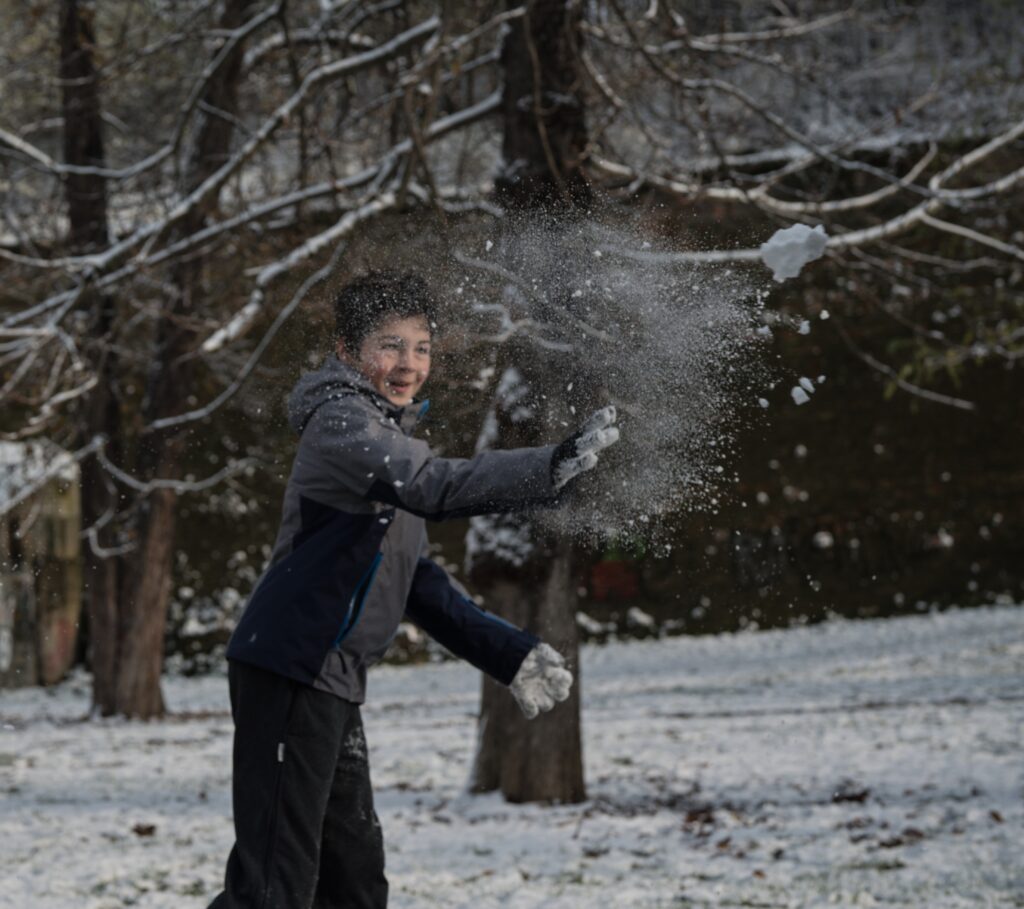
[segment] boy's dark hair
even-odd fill
[[[425,281],[419,274],[380,270],[374,270],[352,280],[337,293],[333,301],[336,339],[341,339],[349,350],[356,351],[365,338],[389,318],[403,318],[422,316],[426,319],[431,335],[436,332],[440,307]]]

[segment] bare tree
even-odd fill
[[[528,3],[497,11],[483,3],[223,2],[89,4],[62,0],[59,37],[60,80],[53,81],[53,57],[18,48],[53,47],[30,17],[11,17],[4,44],[0,177],[5,184],[0,255],[5,281],[0,328],[0,393],[8,436],[49,434],[83,459],[96,703],[103,710],[143,716],[160,712],[158,676],[178,495],[201,492],[248,466],[223,449],[204,480],[191,439],[233,407],[281,327],[344,262],[346,243],[372,222],[420,208],[448,225],[466,216],[512,225],[524,209],[540,208],[567,222],[593,197],[623,208],[650,206],[701,215],[702,236],[677,226],[653,249],[621,248],[615,254],[641,261],[758,263],[757,244],[770,229],[797,221],[823,222],[830,235],[828,254],[849,277],[848,298],[877,307],[926,352],[910,364],[860,349],[865,362],[909,393],[962,408],[973,403],[927,386],[936,370],[977,357],[1020,358],[1024,333],[1013,314],[1023,256],[1013,212],[1024,177],[1020,161],[1024,122],[1019,63],[1011,48],[1020,13],[1006,5],[982,3],[972,16],[941,0],[906,5],[837,2],[764,8],[744,4]],[[576,704],[555,736],[547,725],[530,726],[527,749],[505,771],[478,765],[478,782],[519,798],[582,798]],[[490,599],[532,605],[521,617],[574,653],[573,570],[567,549],[523,590],[512,567],[494,568]],[[539,390],[552,347],[565,344],[535,312],[495,304],[479,334],[505,344],[493,385],[514,365]],[[950,274],[1003,288],[998,306],[983,300],[939,328],[916,319],[907,301],[938,299]],[[485,736],[521,740],[524,732],[487,697]],[[504,418],[499,394],[494,417],[513,437],[536,438],[551,416],[538,409],[533,430]],[[577,317],[556,289],[544,303],[558,320]],[[544,751],[564,739],[576,741],[554,760]],[[528,789],[543,762],[550,782]],[[493,275],[496,285],[514,285],[515,274]]]
[[[908,24],[926,35],[928,56],[942,45],[924,20],[884,17],[871,26],[853,6],[839,4],[815,18],[782,15],[752,26],[739,14],[732,29],[700,32],[701,9],[693,3],[693,21],[657,1],[638,10],[612,0],[584,18],[573,4],[528,3],[522,26],[511,32],[504,47],[503,164],[495,186],[511,209],[553,204],[560,217],[571,220],[576,201],[592,202],[591,184],[624,200],[665,199],[695,207],[720,206],[722,222],[784,225],[801,219],[825,222],[831,234],[830,255],[850,270],[901,274],[910,282],[922,265],[942,271],[965,267],[950,259],[891,245],[895,239],[927,226],[1007,256],[1003,263],[966,259],[966,267],[1006,268],[1022,251],[1008,240],[937,217],[944,208],[968,215],[982,199],[1004,211],[1024,172],[1005,170],[968,189],[951,189],[953,182],[1019,143],[1024,123],[1010,120],[960,153],[942,155],[942,116],[921,116],[912,127],[913,114],[935,100],[936,84],[922,85],[896,27]],[[525,519],[474,519],[468,540],[475,579],[494,608],[558,642],[578,673],[578,648],[569,617],[575,612],[577,582],[570,548]],[[584,795],[578,703],[575,699],[543,720],[525,723],[505,693],[485,679],[473,785],[479,792],[498,788],[512,801],[581,799]],[[534,444],[556,422],[554,405],[572,369],[533,347],[532,354],[518,348],[499,384],[482,444],[500,427],[499,438]],[[816,65],[820,48],[838,55],[834,36],[839,29],[855,35],[876,32],[896,65],[915,78],[883,95],[842,98],[845,79],[863,78],[875,54]],[[758,248],[618,252],[635,260],[685,264],[758,262]],[[970,409],[973,403],[919,385],[866,351],[856,350],[869,366],[886,374],[900,389],[941,404]],[[989,347],[970,342],[975,354],[1016,358],[1021,330],[995,314],[1000,339]],[[545,284],[546,305],[563,313],[572,307],[557,275]],[[1001,61],[985,58],[979,41],[963,68],[978,72]],[[917,151],[917,158],[901,171],[892,166]],[[955,89],[960,104],[969,103],[962,84]],[[906,323],[906,314],[890,303],[894,318]],[[913,327],[923,338],[933,333],[931,326]],[[946,363],[956,343],[945,342]],[[890,161],[879,165],[879,147]]]
[[[84,461],[95,706],[103,712],[150,717],[163,711],[159,677],[174,547],[177,497],[205,489],[248,465],[232,459],[205,481],[189,477],[198,429],[235,395],[288,315],[329,275],[348,235],[371,218],[410,206],[448,203],[456,193],[428,189],[415,175],[426,148],[449,133],[469,128],[497,106],[497,94],[418,112],[395,134],[371,128],[397,113],[415,86],[444,85],[441,66],[474,55],[508,16],[498,16],[448,38],[437,15],[413,22],[399,4],[323,4],[298,8],[229,0],[180,8],[116,6],[97,17],[91,3],[62,3],[60,25],[63,160],[26,136],[50,103],[45,93],[25,93],[20,130],[0,129],[9,181],[17,190],[4,213],[9,230],[0,255],[36,299],[10,310],[3,323],[3,397],[17,405],[6,427],[16,438],[47,432],[67,443],[76,437],[75,456]],[[286,282],[299,281],[260,341],[247,351],[246,331],[264,318],[269,292]],[[58,210],[23,203],[57,185],[67,196],[68,233]],[[196,399],[211,384],[222,388],[204,407]],[[249,278],[237,269],[239,247],[253,267]],[[104,144],[104,128],[114,123],[116,140]],[[145,84],[136,77],[144,67],[155,77]],[[246,283],[242,305],[231,308]],[[183,84],[174,69],[191,74]]]
[[[122,578],[117,692],[112,711],[132,716],[150,717],[164,712],[160,686],[162,646],[168,608],[175,542],[176,492],[163,484],[136,500],[131,533],[136,545]],[[156,316],[154,346],[141,412],[146,427],[184,410],[196,381],[196,363],[190,356],[194,335],[190,322],[200,310],[209,286],[204,283],[205,260],[199,254],[176,261],[170,271],[169,299]],[[238,111],[239,82],[245,45],[241,32],[254,5],[250,0],[225,0],[215,27],[230,36],[206,69],[198,102],[200,112],[181,177],[181,196],[192,194],[229,159]],[[143,431],[135,471],[139,475],[165,480],[182,478],[184,449],[189,440],[187,426]],[[206,226],[219,201],[213,194],[194,205],[168,233],[169,242],[193,236]]]

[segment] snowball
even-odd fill
[[[808,394],[813,393],[815,389],[814,384],[810,378],[806,377],[802,377],[798,380],[800,385]]]
[[[493,247],[493,242],[489,239],[488,239],[485,244],[485,250],[489,252]]]
[[[758,403],[762,408],[767,409],[769,406],[769,401],[763,397],[758,399]]]
[[[760,248],[760,256],[765,265],[772,270],[774,279],[778,282],[798,276],[804,265],[821,257],[827,244],[828,237],[821,225],[811,228],[803,224],[795,224],[789,228],[777,231]]]
[[[804,389],[798,386],[794,386],[790,393],[793,400],[798,406],[808,402],[810,399],[808,394],[804,390]]]

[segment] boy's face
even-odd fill
[[[431,359],[431,334],[426,318],[421,315],[412,317],[387,319],[364,339],[358,351],[352,354],[339,339],[337,346],[338,357],[364,374],[379,393],[396,406],[403,406],[410,403],[429,375]]]

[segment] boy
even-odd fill
[[[228,646],[230,692],[234,722],[233,799],[236,842],[229,856],[224,889],[210,909],[384,908],[387,898],[382,835],[374,810],[359,706],[365,699],[366,669],[383,656],[402,617],[408,617],[447,648],[508,686],[529,718],[567,698],[572,679],[560,655],[533,635],[484,612],[426,554],[425,521],[554,504],[560,490],[576,475],[597,465],[597,452],[618,439],[613,407],[597,412],[580,432],[558,446],[484,452],[469,460],[434,458],[426,443],[408,436],[427,406],[414,398],[428,377],[437,307],[422,279],[415,275],[375,272],[347,284],[335,299],[336,349],[319,370],[301,377],[289,399],[289,421],[301,437],[284,498],[282,521],[269,566],[257,584]]]

